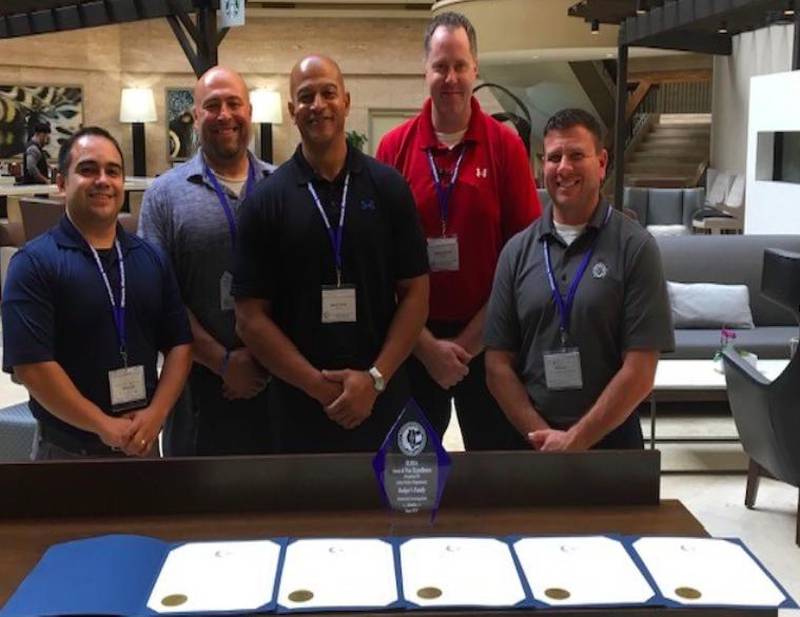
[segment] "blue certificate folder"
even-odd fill
[[[64,615],[104,615],[137,616],[164,614],[147,608],[148,598],[170,552],[186,543],[170,543],[149,537],[132,535],[108,535],[54,545],[46,551],[42,558],[0,612],[0,617],[44,617]],[[275,610],[278,576],[281,563],[276,569],[271,600],[258,608],[258,612],[270,612]],[[285,549],[286,539],[270,539],[281,547],[281,559]],[[180,610],[172,609],[167,614],[181,614]],[[218,614],[243,611],[214,611]]]
[[[285,538],[249,541],[171,543],[148,537],[129,535],[111,535],[62,543],[49,548],[0,613],[0,617],[48,617],[82,615],[138,617],[160,615],[228,614],[348,610],[353,611],[443,609],[467,606],[490,608],[563,608],[625,606],[775,608],[797,608],[791,598],[740,541],[678,537],[592,536],[485,537],[443,536],[423,538],[361,538],[368,541],[388,540],[391,545],[387,575],[396,579],[396,592],[386,604],[365,602],[363,595],[334,593],[325,587],[330,578],[323,572],[310,576],[314,563],[294,563],[294,577],[284,565],[290,540]],[[625,585],[620,594],[610,596],[608,586],[601,584],[602,594],[593,588],[610,563],[606,547],[614,548],[618,565],[629,559],[628,573],[622,580],[646,579],[632,595],[633,584]],[[499,563],[502,545],[512,552],[513,564],[504,560],[510,579],[517,575],[521,585],[502,593],[488,576],[475,576],[474,563]],[[429,565],[436,561],[436,552],[462,552],[471,559],[455,559],[444,574]],[[401,558],[402,547],[413,543],[425,549]],[[286,585],[293,604],[277,605]],[[475,538],[488,545],[485,559],[481,556]],[[589,550],[600,539],[604,551]],[[616,567],[613,575],[619,578],[624,570]],[[314,539],[344,544],[346,540]]]

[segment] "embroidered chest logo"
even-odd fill
[[[608,273],[608,268],[605,263],[601,262],[597,262],[592,269],[592,276],[597,279],[605,278]]]
[[[366,199],[361,201],[361,210],[368,210],[375,211],[376,209],[375,202],[370,199]]]
[[[483,168],[477,167],[475,170],[477,179],[478,178],[487,178],[488,172],[488,168]]]

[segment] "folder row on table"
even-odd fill
[[[143,536],[109,535],[51,546],[0,613],[0,617],[16,617],[96,614],[125,616],[210,613],[389,610],[471,607],[500,608],[681,606],[791,608],[797,605],[739,540],[705,538],[608,536],[352,538],[267,539],[247,541],[169,543]]]

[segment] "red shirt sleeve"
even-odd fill
[[[541,215],[542,209],[532,174],[528,157],[523,144],[516,134],[510,139],[504,139],[503,144],[505,152],[505,163],[502,167],[503,178],[501,184],[502,234],[505,241],[528,226]]]

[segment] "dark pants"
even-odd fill
[[[412,356],[407,363],[413,397],[423,410],[436,431],[442,436],[447,428],[451,414],[451,403],[453,399],[466,450],[514,450],[531,448],[508,420],[487,388],[484,355],[482,352],[469,363],[469,375],[449,390],[442,389],[430,376],[422,363]],[[427,324],[436,338],[452,338],[460,332],[463,326],[459,324]]]
[[[270,409],[273,414],[276,452],[287,453],[377,452],[409,398],[409,390],[405,371],[401,368],[395,374],[382,394],[378,396],[370,416],[354,429],[344,429],[328,417],[319,403],[300,390],[276,378],[270,388]]]
[[[164,429],[163,443],[165,456],[207,456],[267,454],[271,452],[271,421],[267,409],[267,394],[269,387],[251,399],[226,400],[222,393],[222,379],[202,365],[195,363],[184,391],[174,408]]]

